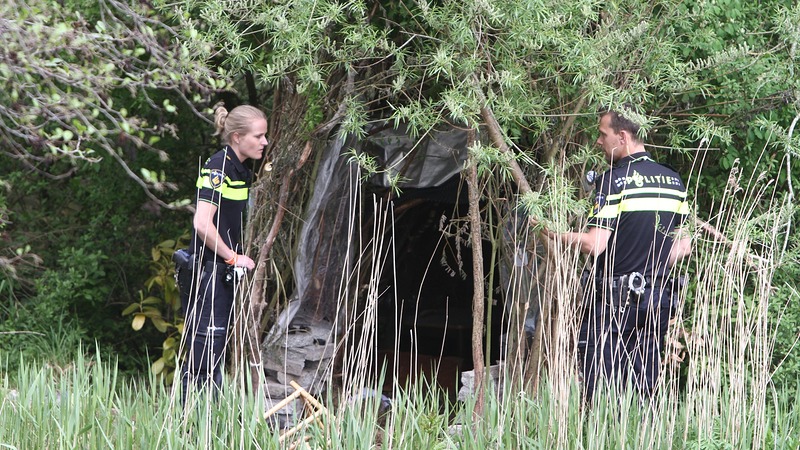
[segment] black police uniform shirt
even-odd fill
[[[196,182],[198,201],[209,202],[217,206],[217,210],[212,219],[222,239],[229,248],[241,253],[241,241],[243,217],[245,208],[247,204],[252,175],[250,170],[244,166],[230,146],[227,146],[207,159]],[[192,247],[197,255],[202,255],[203,261],[211,261],[214,257],[213,250],[205,247],[194,231]],[[224,262],[223,258],[217,257],[217,262]]]
[[[655,162],[647,152],[639,152],[619,160],[597,180],[594,206],[588,220],[588,226],[612,230],[606,251],[595,259],[596,276],[601,277],[619,276],[636,272],[649,277],[669,276],[668,262],[675,231],[683,223],[689,212],[685,187],[679,175],[672,168]]]

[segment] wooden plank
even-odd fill
[[[302,395],[301,392],[296,391],[291,394],[283,400],[281,401],[264,414],[265,419],[269,418],[269,417],[285,407],[290,403],[298,398]]]

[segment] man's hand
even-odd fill
[[[541,233],[546,237],[552,240],[558,240],[560,235],[560,233],[555,232],[545,228],[541,228]]]
[[[583,253],[593,256],[597,256],[601,254],[606,250],[609,239],[612,233],[611,230],[603,229],[595,227],[589,227],[588,232],[570,232],[558,233],[547,230],[542,231],[547,237],[570,246],[575,246]]]
[[[559,238],[559,233],[554,232],[546,228],[542,225],[538,231],[543,235],[548,238],[555,240]],[[528,218],[529,226],[532,227],[536,227],[540,225],[539,221],[534,218],[529,216]]]
[[[690,255],[692,251],[692,239],[688,229],[680,228],[675,234],[672,246],[670,250],[669,259],[669,263],[670,267],[674,267],[676,263]]]

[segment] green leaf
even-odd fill
[[[122,311],[121,315],[125,316],[129,315],[135,311],[139,310],[140,308],[140,304],[138,303],[134,303],[132,304],[131,304]]]
[[[175,240],[172,239],[168,239],[158,244],[158,247],[164,249],[172,249],[176,246]]]
[[[159,332],[163,333],[167,331],[168,327],[168,323],[161,318],[161,316],[157,316],[159,317],[152,317],[152,322]]]
[[[175,359],[176,353],[175,348],[171,348],[167,349],[164,349],[162,356],[166,361],[171,361]]]
[[[163,102],[163,105],[166,111],[170,113],[174,113],[178,110],[175,106],[170,103],[169,99],[165,99]]]
[[[162,299],[159,298],[154,296],[150,296],[143,300],[141,304],[144,305],[162,304]]]
[[[142,314],[138,314],[136,315],[135,315],[132,322],[132,326],[133,330],[137,331],[141,330],[145,322],[146,318],[146,316]]]
[[[142,309],[142,314],[146,316],[151,318],[162,317],[162,315],[160,309],[152,306],[143,306]]]
[[[174,337],[171,336],[164,340],[163,345],[164,350],[173,348],[178,344],[178,340]]]
[[[160,374],[163,370],[165,366],[165,361],[163,357],[161,357],[154,362],[151,367],[151,370],[154,375],[156,375]]]

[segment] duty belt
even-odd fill
[[[672,277],[647,277],[638,272],[612,277],[589,277],[589,271],[584,271],[581,282],[585,286],[591,278],[594,282],[594,288],[614,311],[622,315],[630,304],[637,304],[642,300],[647,289],[668,289],[672,295],[686,284],[686,276]]]
[[[223,262],[220,262],[212,260],[210,261],[204,261],[202,264],[202,268],[204,272],[214,273],[219,274],[224,274],[229,266]]]
[[[199,262],[197,257],[187,249],[180,249],[175,251],[172,258],[177,267],[193,271],[200,269],[205,272],[216,273],[224,273],[227,269],[228,265],[224,263],[213,259],[211,260],[200,260]]]
[[[680,288],[686,285],[687,277],[683,275],[676,277],[658,276],[654,277],[650,276],[645,276],[638,272],[610,277],[593,277],[595,286],[606,286],[612,288],[627,288],[635,294],[640,295],[648,288],[658,287],[673,288]],[[589,276],[589,271],[584,271],[582,278],[583,285],[588,280]]]

